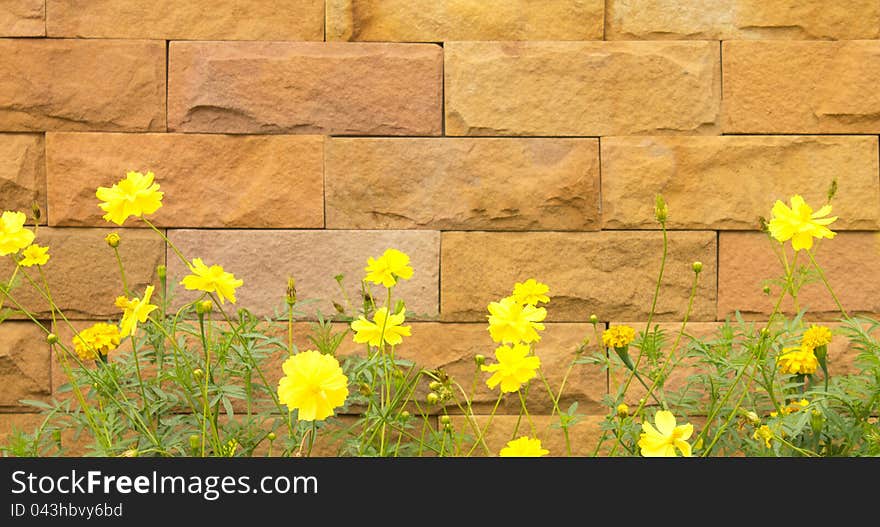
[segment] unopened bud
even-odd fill
[[[33,202],[32,207],[32,213],[34,220],[39,221],[41,217],[41,210],[39,205],[37,202]]]
[[[139,451],[136,449],[130,449],[125,451],[119,456],[122,457],[139,457]]]
[[[286,296],[286,300],[287,304],[291,306],[295,304],[297,300],[296,290],[295,285],[295,279],[292,277],[288,277],[287,281]]]
[[[57,344],[59,341],[59,339],[57,335],[53,333],[49,333],[46,338],[48,344],[51,345]]]
[[[342,305],[337,302],[333,301],[332,303],[334,308],[338,313],[343,314],[345,313],[345,309]]]
[[[200,379],[203,377],[204,373],[202,369],[198,368],[197,368],[193,370],[192,374],[195,379]]]
[[[698,261],[696,261],[692,263],[692,270],[693,270],[695,274],[699,274],[702,270],[703,266],[702,262]]]
[[[407,420],[410,416],[410,412],[409,412],[405,410],[401,412],[400,417],[405,420],[406,418]]]
[[[429,389],[433,391],[437,391],[441,389],[442,388],[442,384],[440,382],[436,381],[431,381],[429,384]]]
[[[766,327],[761,329],[760,334],[762,338],[769,338],[770,334],[770,330]]]
[[[450,424],[451,422],[451,417],[448,415],[441,415],[439,419],[440,423],[446,425]]]
[[[105,242],[112,248],[116,248],[119,246],[121,239],[119,235],[115,232],[110,232],[105,238]]]
[[[275,433],[273,432],[271,432],[267,434],[267,439],[270,441],[274,441],[277,437]]]
[[[592,324],[596,324],[600,321],[599,320],[596,314],[591,314],[589,318],[589,322]]]
[[[629,414],[629,406],[624,403],[622,403],[617,406],[616,410],[617,414],[618,417],[623,418],[627,417]]]
[[[189,443],[190,447],[192,450],[196,450],[199,448],[200,444],[200,438],[197,434],[193,434],[189,436]]]
[[[57,430],[53,430],[51,435],[53,440],[58,444],[60,445],[61,443],[62,438],[60,430],[55,429]]]
[[[655,217],[658,222],[662,224],[666,223],[668,216],[668,207],[662,195],[657,194],[655,198]]]
[[[164,281],[166,279],[167,275],[167,267],[164,265],[158,265],[157,268],[157,275],[159,279]]]
[[[481,366],[481,365],[485,364],[486,358],[484,355],[480,354],[476,354],[474,357],[475,362],[477,366]]]
[[[394,310],[394,314],[399,314],[404,313],[406,308],[403,300],[398,300],[396,303]]]
[[[426,397],[426,401],[429,405],[433,405],[438,403],[440,399],[437,393],[431,392],[429,393],[428,393]]]
[[[814,409],[811,413],[810,421],[812,430],[815,435],[819,435],[821,432],[825,422],[825,418],[822,412],[818,409]]]
[[[450,433],[453,431],[452,425],[450,424],[444,424],[443,427],[445,432]]]
[[[213,303],[209,300],[204,300],[196,303],[196,313],[201,316],[211,312],[213,308]]]
[[[756,412],[752,411],[747,411],[746,413],[745,411],[745,416],[749,423],[755,426],[759,425],[761,421],[759,417]]]
[[[762,290],[765,295],[769,295],[771,293],[771,289],[769,285],[764,285],[762,289]]]
[[[359,392],[362,396],[367,397],[371,395],[372,391],[371,386],[367,383],[361,383],[359,386]]]

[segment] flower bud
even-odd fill
[[[203,370],[199,368],[197,368],[193,370],[192,374],[193,378],[197,379],[197,380],[202,378],[204,374]]]
[[[437,393],[431,392],[429,393],[428,393],[426,397],[426,401],[429,405],[433,405],[438,403],[440,399],[440,398]]]
[[[60,445],[61,443],[62,438],[60,430],[56,429],[57,430],[53,430],[51,434],[53,441]]]
[[[189,436],[189,444],[191,449],[195,451],[199,448],[200,444],[200,438],[197,434],[193,434]]]
[[[765,295],[769,295],[771,293],[771,289],[769,285],[764,285],[762,289],[762,290]]]
[[[692,269],[695,274],[699,274],[702,270],[703,266],[702,262],[698,261],[696,261],[692,263]]]
[[[120,454],[120,457],[139,457],[139,451],[136,449],[129,449]]]
[[[445,432],[450,433],[453,431],[452,425],[450,424],[444,424],[443,427]]]
[[[295,284],[295,279],[292,277],[288,277],[287,281],[286,296],[286,301],[287,305],[292,306],[296,303],[297,299]]]
[[[271,433],[267,434],[267,439],[270,441],[274,441],[277,437],[275,433],[273,432],[269,432]]]
[[[825,418],[822,412],[818,409],[814,409],[811,413],[810,419],[811,427],[813,431],[814,435],[818,436],[821,432],[823,428],[825,422]]]
[[[343,314],[345,313],[345,309],[342,305],[335,301],[332,302],[334,308],[339,314]]]
[[[756,412],[752,411],[746,411],[744,415],[750,424],[756,426],[760,425],[761,421],[759,417]]]
[[[769,338],[770,336],[770,330],[766,327],[761,329],[760,334],[762,338]]]
[[[213,303],[209,300],[204,300],[197,303],[195,307],[197,315],[202,316],[206,314],[211,312],[213,308]]]
[[[429,384],[429,389],[433,391],[437,391],[441,389],[442,385],[440,382],[436,381],[431,381]]]
[[[618,417],[623,418],[627,417],[629,414],[629,406],[624,403],[622,403],[617,406],[616,410],[617,414]]]
[[[57,335],[53,333],[49,333],[46,338],[48,344],[50,345],[54,345],[58,343],[59,339]]]
[[[405,410],[401,412],[400,417],[405,420],[409,418],[411,413]]]
[[[105,242],[112,248],[116,248],[119,246],[121,239],[119,235],[115,232],[110,232],[105,238]]]
[[[164,265],[158,265],[157,268],[157,275],[159,279],[160,280],[164,281],[167,277],[167,267]]]
[[[371,395],[372,394],[372,390],[370,385],[369,384],[364,382],[359,385],[359,392],[362,396],[367,397]]]
[[[448,415],[441,415],[439,419],[440,423],[444,425],[447,425],[451,423],[451,417]]]
[[[35,201],[32,205],[32,213],[34,220],[38,222],[40,220],[41,216],[41,210],[39,204]]]
[[[668,207],[662,195],[657,194],[655,198],[655,217],[658,222],[662,224],[666,223],[668,216]]]
[[[485,364],[486,358],[484,355],[480,354],[476,354],[474,358],[476,365],[479,366]]]
[[[591,314],[589,318],[589,322],[592,324],[596,324],[600,321],[599,320],[596,314]]]

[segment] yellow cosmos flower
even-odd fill
[[[549,454],[549,450],[542,448],[540,439],[536,438],[531,438],[523,436],[507,443],[506,447],[502,448],[499,453],[499,457],[541,457]]]
[[[536,305],[540,302],[547,303],[550,299],[547,294],[550,287],[531,278],[522,283],[515,283],[512,296],[517,303],[531,305]]]
[[[806,399],[802,399],[791,403],[786,406],[781,407],[781,411],[782,415],[789,415],[809,406],[809,401]],[[778,417],[779,413],[775,411],[770,412],[770,417]]]
[[[216,292],[222,304],[227,297],[233,305],[236,301],[235,294],[235,289],[243,284],[243,280],[235,278],[233,274],[225,271],[222,266],[216,265],[206,266],[200,258],[194,258],[190,267],[191,274],[184,277],[181,283],[189,290],[198,290],[210,293]]]
[[[365,270],[367,274],[364,280],[388,287],[395,286],[398,277],[407,280],[411,278],[413,274],[413,269],[409,265],[410,261],[410,257],[406,254],[396,249],[387,249],[382,256],[376,259],[371,256],[368,260],[368,264]]]
[[[802,339],[802,346],[814,349],[829,344],[832,338],[832,334],[830,329],[824,326],[811,325],[804,333]]]
[[[489,313],[488,317],[490,337],[496,342],[515,344],[521,342],[527,343],[537,341],[541,338],[537,331],[546,328],[540,322],[545,319],[547,313],[545,308],[532,305],[522,305],[512,297],[506,297],[497,302],[491,302],[488,306]]]
[[[114,324],[99,322],[79,332],[73,339],[74,349],[78,356],[83,360],[98,360],[100,355],[106,355],[117,348],[121,339],[119,328]]]
[[[343,405],[348,395],[348,380],[335,357],[312,350],[307,350],[291,356],[282,364],[284,375],[279,381],[278,390],[279,401],[287,406],[290,411],[299,410],[298,419],[305,421],[320,421],[332,416],[335,408]]]
[[[24,213],[16,211],[4,211],[0,217],[0,256],[4,256],[10,254],[14,254],[31,244],[35,237],[34,233],[24,227],[27,217]]]
[[[41,266],[46,264],[50,257],[48,253],[48,247],[40,246],[36,244],[31,244],[21,252],[23,257],[18,263],[19,265],[29,267],[36,265]]]
[[[631,327],[623,325],[612,327],[604,331],[602,337],[603,343],[605,347],[618,348],[625,348],[635,339],[635,330]]]
[[[102,218],[121,226],[129,216],[141,217],[145,214],[151,214],[160,208],[164,193],[159,191],[160,185],[154,182],[154,174],[148,171],[146,175],[135,171],[128,171],[125,179],[108,187],[97,187],[96,197],[103,202],[98,205],[106,213]]]
[[[788,348],[783,349],[781,354],[777,357],[776,362],[781,372],[792,375],[803,374],[814,374],[819,364],[818,360],[812,348],[803,346]]]
[[[771,447],[771,440],[773,439],[774,435],[772,431],[769,426],[765,425],[761,425],[753,434],[753,439],[758,440],[763,440],[766,447],[769,448]]]
[[[389,345],[396,346],[403,341],[402,336],[411,336],[411,327],[402,325],[405,320],[405,313],[401,311],[400,313],[388,315],[388,309],[384,307],[377,310],[373,317],[373,322],[368,321],[363,315],[351,323],[351,327],[355,332],[354,339],[355,343],[367,343],[371,346],[379,347],[383,341]]]
[[[120,333],[121,337],[133,335],[136,331],[137,322],[145,322],[152,311],[159,307],[148,303],[154,290],[154,286],[151,285],[146,287],[144,295],[142,299],[135,298],[129,299],[123,296],[117,297],[115,305],[124,311],[120,325]]]
[[[815,212],[808,206],[800,195],[795,195],[790,198],[791,209],[781,201],[777,200],[772,209],[773,216],[768,225],[771,234],[777,241],[784,242],[791,239],[793,249],[797,251],[803,249],[810,250],[813,245],[813,238],[832,238],[837,234],[826,227],[837,220],[837,216],[825,218],[831,211],[831,205],[825,205]]]
[[[646,457],[677,457],[676,449],[681,452],[683,457],[690,457],[692,453],[691,446],[687,441],[693,433],[693,425],[689,424],[677,426],[675,417],[671,412],[664,410],[656,411],[654,418],[655,427],[648,422],[642,422],[642,431],[638,444],[641,450],[641,454]]]
[[[531,379],[537,375],[537,370],[540,366],[540,358],[530,354],[530,346],[518,342],[511,347],[503,345],[496,348],[495,355],[498,362],[494,364],[481,366],[481,371],[494,373],[487,381],[487,386],[491,389],[500,384],[501,392],[510,393],[518,390]]]

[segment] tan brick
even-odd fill
[[[47,138],[49,188],[52,211],[51,225],[107,226],[94,191],[100,186],[109,186],[121,179],[128,170],[153,171],[164,195],[162,208],[149,217],[156,225],[182,227],[323,228],[323,138],[312,136],[233,136],[210,134],[118,134],[51,133]],[[126,222],[125,226],[146,226],[134,218]]]
[[[598,142],[593,139],[534,139],[502,138],[456,139],[414,138],[404,139],[334,138],[328,141],[325,166],[327,173],[327,223],[329,228],[417,228],[471,230],[593,230],[599,227],[599,181]]]
[[[785,276],[772,245],[779,243],[760,233],[721,232],[719,243],[718,319],[732,315],[737,310],[750,319],[765,319],[772,311],[780,291],[778,286],[771,284],[771,295],[761,292],[765,282]],[[880,238],[876,232],[844,232],[829,240],[821,240],[814,249],[816,261],[824,270],[827,279],[846,310],[852,315],[859,313],[873,314],[880,313],[880,261],[877,256],[880,249]],[[807,317],[819,320],[836,320],[842,316],[831,296],[819,279],[803,286],[798,297],[800,309],[807,309]],[[780,306],[784,313],[793,313],[794,306],[788,296]],[[800,251],[797,263],[812,268],[807,255]],[[786,242],[789,265],[794,260],[790,242]]]
[[[613,229],[660,228],[653,215],[655,194],[662,194],[669,205],[668,228],[680,229],[759,229],[758,217],[768,217],[773,204],[778,198],[787,201],[792,194],[802,194],[809,203],[824,203],[830,183],[836,178],[840,187],[834,202],[834,212],[841,217],[835,225],[838,229],[876,229],[880,224],[880,183],[878,179],[878,143],[876,137],[814,136],[773,137],[763,136],[725,136],[721,137],[602,137],[602,198],[603,227]]]
[[[723,68],[723,129],[726,133],[880,133],[880,94],[875,88],[880,79],[880,42],[876,41],[727,41],[722,44]]]
[[[256,0],[226,0],[202,1],[180,0],[47,0],[48,15],[46,25],[50,37],[120,38],[136,38],[178,40],[323,40],[324,28],[324,4],[322,0],[278,0],[271,2]]]
[[[0,134],[0,210],[15,210],[24,212],[30,219],[32,207],[35,201],[41,208],[41,216],[40,223],[45,224],[47,217],[45,159],[45,150],[43,134]]]
[[[0,0],[0,37],[27,37],[42,36],[46,35],[45,20],[45,0]]]
[[[662,250],[662,235],[658,232],[620,232],[605,231],[594,233],[537,232],[533,233],[444,233],[442,238],[441,311],[444,320],[486,320],[488,304],[510,294],[515,283],[534,278],[549,285],[551,301],[546,305],[549,321],[585,321],[593,312],[602,319],[647,318],[659,270]],[[715,232],[669,232],[669,254],[656,311],[658,320],[679,320],[685,311],[693,277],[691,262],[701,260],[704,266],[699,282],[691,318],[695,321],[715,319]]]
[[[34,407],[23,405],[18,401],[24,399],[45,400],[51,393],[50,380],[49,350],[46,341],[46,333],[32,322],[6,321],[0,323],[0,386],[0,407],[14,407],[31,411],[36,411]]]
[[[285,312],[284,297],[288,275],[295,277],[299,300],[312,299],[319,302],[299,307],[307,318],[314,318],[317,308],[326,314],[335,312],[330,301],[346,304],[334,276],[343,274],[347,294],[355,309],[361,305],[360,285],[368,257],[379,257],[387,248],[396,248],[410,255],[414,274],[409,281],[401,280],[394,292],[394,299],[405,299],[407,308],[423,318],[437,316],[438,310],[439,248],[440,234],[432,231],[300,231],[278,230],[169,230],[169,239],[190,259],[200,256],[208,266],[216,262],[245,282],[236,292],[239,307],[245,307],[262,316],[273,314],[276,309]],[[182,263],[169,251],[168,258],[168,282],[178,282],[185,276]],[[178,303],[196,298],[195,294],[178,285],[174,301]],[[372,287],[373,294],[384,299],[384,288]]]
[[[282,132],[345,135],[437,135],[441,134],[442,48],[431,44],[260,42],[173,42],[170,46],[168,129],[189,132],[273,133]]]
[[[163,41],[46,39],[0,39],[0,54],[6,58],[0,65],[0,102],[0,129],[12,131],[32,131],[55,130],[80,131],[165,131],[165,46]]]
[[[745,39],[876,39],[880,30],[880,4],[872,0],[853,0],[846,2],[828,2],[824,0],[780,0],[769,2],[762,0],[718,0],[710,2],[699,0],[612,0],[607,3],[606,39],[637,39],[699,39],[722,40]]]
[[[488,426],[483,437],[486,446],[478,445],[471,454],[473,442],[464,442],[457,455],[487,456],[486,447],[491,457],[498,456],[500,451],[510,440],[523,436],[536,437],[541,440],[541,446],[549,451],[548,457],[564,457],[568,455],[565,439],[562,429],[558,428],[559,418],[555,416],[543,415],[532,415],[531,420],[534,427],[534,433],[528,420],[524,417],[520,420],[518,415],[508,415],[496,414],[489,423],[489,415],[477,415],[470,418],[463,416],[452,416],[452,425],[456,431],[476,437],[476,429],[482,430]],[[582,457],[593,456],[601,434],[600,426],[605,416],[593,415],[583,415],[577,423],[569,428],[569,436],[571,456]],[[604,442],[605,448],[600,449],[599,454],[604,454],[612,443]]]
[[[481,40],[500,41],[525,40],[599,40],[603,39],[604,5],[603,0],[583,0],[576,2],[564,0],[547,0],[537,3],[526,0],[486,0],[479,2],[464,0],[439,0],[432,2],[416,3],[406,0],[328,0],[327,5],[327,40],[432,42]]]
[[[121,312],[114,304],[116,297],[124,294],[117,263],[113,251],[106,244],[104,237],[113,230],[93,228],[49,228],[40,228],[36,241],[42,245],[49,245],[50,260],[43,268],[54,303],[69,319],[89,319],[121,316]],[[138,297],[142,296],[146,285],[157,284],[153,279],[157,265],[165,262],[164,244],[161,238],[152,231],[138,230],[124,230],[119,248],[129,289]],[[20,285],[12,291],[13,298],[31,312],[45,320],[50,314],[48,302],[38,293],[26,279],[22,279]],[[9,276],[12,271],[11,264],[4,260],[0,265],[0,276]],[[36,283],[41,279],[34,268],[25,271]],[[5,306],[15,308],[11,301],[7,301]]]
[[[720,63],[717,43],[701,42],[452,42],[445,45],[446,134],[451,135],[627,135],[636,134],[715,133],[720,109]]]

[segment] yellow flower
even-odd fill
[[[765,425],[761,425],[753,434],[753,439],[758,440],[763,440],[767,448],[771,448],[771,440],[773,439],[774,435],[772,431],[769,426]]]
[[[191,274],[183,278],[181,282],[188,290],[198,290],[210,293],[215,291],[222,304],[227,297],[233,305],[236,301],[235,294],[235,289],[243,284],[243,280],[235,278],[233,274],[225,271],[222,266],[218,265],[206,266],[200,258],[194,258],[190,267]]]
[[[491,302],[488,306],[489,315],[488,319],[491,338],[496,342],[515,344],[519,342],[527,343],[537,341],[541,338],[537,331],[545,328],[540,322],[546,318],[546,309],[542,307],[536,307],[532,305],[523,305],[519,303],[512,297],[506,297],[497,302]]]
[[[813,349],[829,344],[832,338],[832,334],[830,329],[824,326],[811,325],[811,327],[804,332],[802,339],[802,346]]]
[[[791,208],[778,199],[772,209],[773,216],[768,225],[770,233],[777,241],[784,242],[791,239],[793,249],[797,251],[803,249],[810,250],[813,245],[813,238],[832,238],[837,234],[826,227],[826,226],[836,221],[837,217],[822,218],[831,213],[831,205],[825,205],[815,212],[808,206],[800,195],[795,195],[790,198]]]
[[[31,244],[35,236],[33,232],[23,227],[28,217],[24,213],[16,211],[4,211],[0,217],[0,256],[16,253]]]
[[[549,454],[549,450],[542,448],[540,439],[536,438],[530,438],[525,435],[515,440],[509,441],[506,446],[500,450],[499,457],[541,457]]]
[[[113,324],[99,322],[81,331],[73,338],[73,342],[75,351],[82,360],[95,360],[99,359],[98,353],[105,356],[111,351],[117,348],[121,339],[119,328]]]
[[[783,415],[787,415],[795,413],[808,406],[809,406],[809,401],[806,399],[801,399],[801,400],[793,402],[786,406],[781,407],[781,412]],[[775,418],[779,415],[778,412],[774,411],[770,412],[770,416]]]
[[[152,311],[159,307],[148,303],[154,290],[154,286],[151,285],[146,287],[144,295],[142,299],[135,298],[129,299],[123,296],[117,297],[115,305],[124,311],[120,325],[120,337],[132,336],[136,331],[137,322],[145,322]]]
[[[551,299],[547,295],[549,288],[547,285],[530,278],[523,283],[515,283],[512,297],[520,304],[536,305],[540,302],[547,303]]]
[[[482,371],[494,373],[487,381],[487,386],[491,389],[500,384],[500,391],[508,393],[515,392],[537,375],[537,370],[540,366],[540,358],[529,354],[530,348],[527,344],[516,343],[511,347],[503,345],[496,348],[495,355],[498,362],[494,364],[481,366]]]
[[[617,348],[624,348],[630,344],[635,338],[635,330],[631,327],[623,325],[612,327],[604,331],[602,337],[603,343],[606,347]]]
[[[368,281],[388,287],[393,287],[396,283],[398,277],[407,280],[411,278],[413,274],[413,269],[409,266],[410,260],[408,255],[396,249],[387,249],[382,256],[376,259],[371,256],[368,260],[368,264],[365,270],[367,274],[363,281]]]
[[[19,265],[29,267],[36,265],[41,266],[46,264],[50,257],[48,253],[48,247],[40,246],[36,244],[31,244],[21,252],[23,257],[18,263]]]
[[[102,218],[121,226],[129,216],[141,217],[145,214],[151,214],[162,206],[163,192],[159,192],[160,185],[154,182],[154,174],[148,171],[146,175],[139,172],[129,171],[124,179],[110,187],[97,187],[96,197],[103,202],[98,205],[106,213]]]
[[[677,426],[675,417],[671,412],[664,410],[656,411],[654,418],[656,428],[648,422],[642,422],[642,431],[638,444],[641,450],[641,454],[646,457],[677,457],[676,449],[678,449],[684,457],[690,457],[692,453],[690,444],[686,440],[693,434],[693,425],[689,424]]]
[[[291,410],[299,409],[298,419],[305,421],[319,421],[333,415],[335,408],[343,405],[348,395],[348,380],[335,357],[312,350],[307,350],[291,356],[282,364],[284,375],[279,381],[278,390],[279,401]]]
[[[818,366],[818,360],[812,348],[804,346],[799,347],[785,348],[776,360],[780,370],[783,373],[794,375],[801,374],[814,374]]]
[[[411,326],[401,326],[405,320],[405,313],[401,311],[400,313],[388,315],[388,309],[384,307],[377,310],[373,316],[373,322],[368,321],[363,315],[351,323],[351,327],[355,332],[354,339],[355,343],[367,343],[371,346],[379,347],[382,341],[393,346],[400,344],[403,336],[411,336]]]

